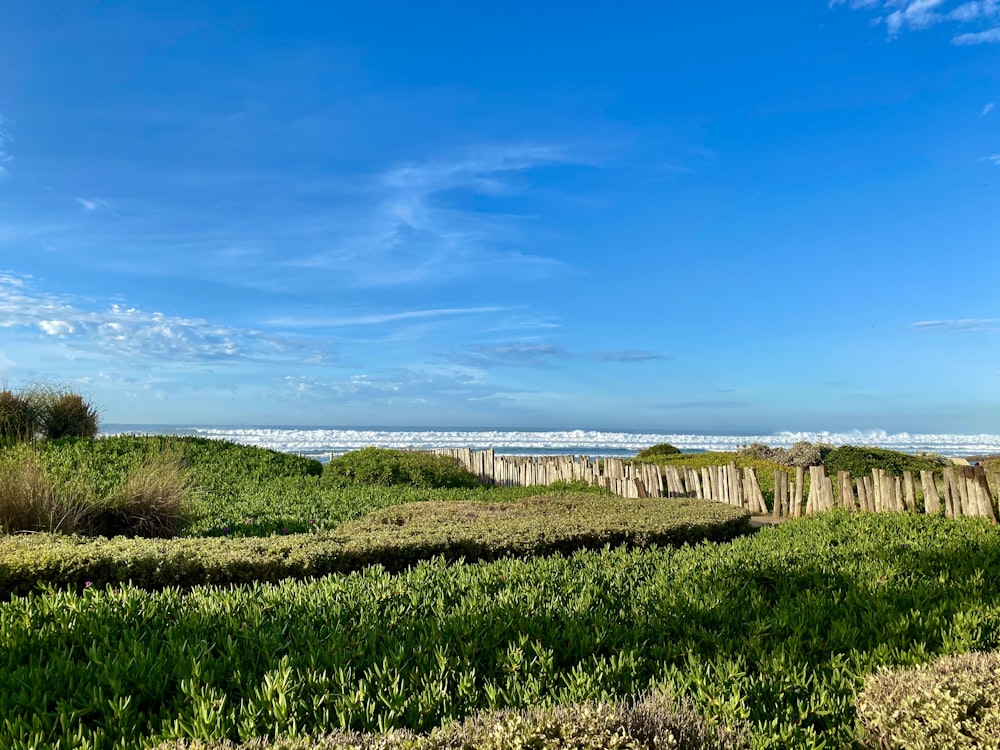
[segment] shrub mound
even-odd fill
[[[463,722],[449,722],[423,736],[403,729],[380,734],[339,731],[317,738],[275,739],[258,738],[241,744],[224,741],[179,740],[158,745],[155,750],[453,750],[461,748],[480,750],[511,750],[515,748],[554,750],[710,750],[736,750],[750,747],[749,734],[744,726],[730,728],[707,721],[687,702],[656,693],[630,702],[592,702],[517,710],[509,709],[475,713]]]
[[[865,746],[885,750],[946,750],[1000,748],[1000,654],[975,652],[956,656],[945,656],[921,667],[898,670],[882,670],[869,678],[857,699],[857,713]]]
[[[92,539],[47,535],[0,537],[0,596],[29,593],[43,583],[79,589],[128,582],[145,589],[208,584],[267,582],[352,571],[378,564],[394,572],[434,556],[471,561],[494,560],[509,556],[534,556],[611,546],[645,547],[730,539],[749,532],[747,511],[723,504],[684,499],[627,500],[584,493],[558,493],[514,503],[411,503],[386,509],[328,532],[240,539],[219,537],[160,540],[117,537]]]
[[[759,443],[753,443],[743,447],[738,451],[740,455],[759,460],[774,462],[783,466],[800,467],[818,466],[824,463],[824,458],[835,448],[831,445],[824,443],[811,443],[807,441],[797,441],[790,448],[772,447]]]
[[[477,478],[452,458],[423,452],[370,447],[346,453],[327,463],[323,473],[324,480],[335,485],[411,486],[421,488],[451,488],[460,487],[471,488],[478,485]]]
[[[875,468],[885,470],[894,476],[901,476],[904,471],[938,470],[943,466],[942,461],[930,456],[912,455],[897,451],[867,446],[858,446],[844,445],[834,449],[827,454],[824,461],[829,475],[835,476],[838,471],[848,471],[855,478],[868,474]],[[951,464],[945,460],[944,465]]]
[[[643,449],[637,453],[635,459],[641,461],[654,461],[658,458],[673,455],[680,454],[681,450],[673,445],[666,443],[660,443]]]

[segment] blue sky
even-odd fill
[[[40,379],[79,387],[101,406],[106,423],[140,423],[618,429],[711,432],[872,429],[970,433],[1000,432],[1000,0],[869,0],[699,3],[237,2],[137,2],[0,0],[0,379],[14,387]]]

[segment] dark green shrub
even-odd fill
[[[867,747],[883,750],[951,750],[1000,747],[1000,655],[994,652],[942,657],[922,667],[898,670],[882,670],[868,679],[856,702],[862,742]]]
[[[941,468],[940,462],[931,457],[910,455],[902,452],[874,447],[845,445],[833,449],[825,457],[824,462],[830,475],[835,476],[838,471],[847,471],[855,478],[868,474],[875,468],[885,470],[894,476],[901,476],[905,470],[916,472],[923,470],[933,470]]]
[[[23,391],[15,393],[7,388],[0,392],[0,445],[34,440],[41,428],[41,411],[37,400],[28,392]]]
[[[635,458],[640,461],[654,461],[658,458],[682,453],[680,449],[672,445],[665,443],[661,443],[646,448],[638,452]]]
[[[334,459],[325,466],[323,477],[327,482],[338,485],[409,486],[423,488],[447,488],[462,487],[471,488],[478,485],[477,478],[453,458],[422,452],[370,447],[346,453]]]
[[[54,440],[66,437],[93,438],[97,436],[99,429],[99,415],[95,407],[78,393],[67,391],[55,391],[45,395],[41,407],[41,432],[46,439]]]

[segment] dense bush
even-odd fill
[[[43,437],[53,440],[65,437],[96,438],[99,428],[99,415],[96,408],[79,394],[63,390],[45,392],[41,400],[41,432]]]
[[[993,652],[943,657],[921,667],[898,670],[882,670],[868,679],[857,700],[858,719],[863,731],[862,739],[867,747],[883,750],[928,750],[995,749],[1000,747],[1000,655]]]
[[[919,515],[832,512],[782,525],[730,543],[635,551],[620,549],[470,565],[434,559],[395,575],[378,568],[301,582],[146,592],[127,585],[76,592],[46,591],[0,604],[1,747],[14,749],[44,747],[146,748],[160,740],[196,737],[237,740],[260,736],[317,735],[339,728],[383,732],[400,727],[423,733],[481,710],[612,700],[650,691],[687,696],[701,713],[727,725],[748,721],[757,748],[851,748],[856,728],[855,696],[879,666],[922,664],[940,654],[995,649],[1000,643],[1000,577],[990,574],[1000,556],[1000,529],[977,519],[953,521]],[[292,555],[299,539],[287,540]]]
[[[179,740],[159,745],[155,750],[454,750],[458,748],[473,750],[512,750],[516,748],[554,750],[724,750],[750,747],[749,736],[743,727],[717,727],[702,716],[688,703],[658,693],[630,702],[590,702],[560,706],[507,709],[476,713],[462,722],[449,722],[426,735],[419,735],[407,730],[397,730],[384,734],[361,733],[340,731],[319,738],[275,739],[257,738],[241,744],[224,741]]]
[[[0,390],[0,445],[18,442],[29,442],[41,437],[53,440],[65,436],[96,437],[99,425],[99,416],[96,408],[81,395],[69,389],[41,384],[36,384],[21,389],[16,393],[8,389]]]
[[[640,461],[655,461],[655,459],[666,456],[680,454],[681,450],[673,445],[666,443],[660,443],[646,448],[639,451],[635,458]]]
[[[41,414],[38,402],[27,392],[14,392],[8,389],[0,390],[0,446],[7,444],[33,440],[41,429]]]
[[[912,455],[897,451],[867,446],[854,446],[846,445],[835,448],[826,455],[824,462],[830,475],[835,476],[838,471],[848,471],[855,478],[869,474],[875,468],[886,470],[893,476],[901,476],[904,470],[915,471],[941,469],[941,461],[933,457]]]
[[[335,485],[359,484],[385,486],[409,486],[421,488],[434,488],[475,487],[478,483],[477,478],[451,457],[422,452],[370,447],[349,452],[335,458],[326,465],[323,474],[324,480]]]
[[[162,540],[118,538],[89,540],[56,536],[0,537],[0,597],[28,593],[44,583],[81,589],[87,581],[96,586],[126,582],[149,589],[206,584],[269,582],[357,570],[376,564],[394,572],[438,554],[450,560],[493,560],[508,556],[532,556],[621,545],[632,547],[692,543],[707,540],[727,540],[749,532],[746,512],[731,506],[688,499],[628,500],[591,494],[555,494],[514,503],[410,503],[384,510],[328,532],[247,539],[214,538]]]

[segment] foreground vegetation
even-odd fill
[[[328,464],[266,450],[192,438],[119,436],[99,439],[2,431],[13,422],[6,392],[0,396],[0,525],[0,539],[0,748],[184,748],[426,750],[449,748],[676,748],[990,747],[997,721],[996,656],[974,657],[975,672],[934,658],[1000,647],[1000,579],[990,573],[1000,555],[1000,530],[974,518],[954,521],[914,514],[821,514],[747,536],[746,512],[726,505],[683,499],[626,500],[584,487],[474,487],[474,478],[447,459],[370,448]],[[749,447],[739,453],[680,455],[666,448],[650,452],[653,461],[696,466],[734,462],[757,467],[763,485],[790,461],[812,460],[812,447],[780,454]],[[817,451],[828,469],[914,471],[935,458],[847,448]],[[879,668],[928,666],[899,675]]]
[[[380,567],[309,581],[147,592],[129,585],[74,592],[50,590],[0,604],[0,676],[1,746],[15,748],[42,746],[138,747],[155,740],[188,737],[243,739],[260,736],[401,728],[425,731],[479,709],[560,704],[657,692],[688,696],[702,713],[724,723],[748,722],[758,747],[844,747],[855,735],[854,695],[879,665],[917,665],[938,655],[996,648],[1000,642],[1000,579],[988,573],[1000,555],[1000,531],[976,520],[949,521],[912,514],[852,514],[836,512],[794,522],[728,543],[645,550],[615,549],[477,564],[449,563],[440,556],[394,576]]]
[[[374,564],[395,572],[436,555],[448,560],[494,560],[509,556],[528,557],[614,545],[634,548],[730,539],[749,532],[747,512],[731,506],[688,499],[664,499],[623,502],[618,498],[590,493],[562,492],[513,503],[414,502],[377,512],[331,531],[257,538],[192,538],[153,540],[121,537],[89,539],[59,535],[23,535],[0,537],[0,598],[27,593],[43,585],[81,589],[126,583],[148,589],[215,584],[267,582],[355,571]]]

